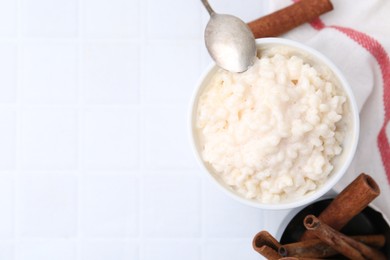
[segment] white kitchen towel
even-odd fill
[[[336,185],[335,190],[340,191],[358,175],[362,172],[369,174],[374,177],[381,189],[381,195],[372,203],[378,207],[390,218],[390,148],[389,144],[390,134],[390,61],[389,57],[390,51],[390,1],[384,0],[373,0],[369,1],[359,0],[331,0],[335,9],[309,24],[303,25],[282,36],[284,37],[304,43],[318,50],[330,58],[341,70],[345,75],[351,86],[357,101],[360,112],[361,127],[359,143],[355,157],[345,177]],[[293,0],[275,0],[271,2],[273,10],[277,10],[293,3]]]

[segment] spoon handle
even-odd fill
[[[201,0],[201,1],[207,10],[210,16],[215,13],[214,11],[208,2],[208,0]]]

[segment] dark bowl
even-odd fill
[[[386,243],[382,251],[386,255],[389,260],[390,258],[390,230],[389,223],[385,219],[381,213],[368,206],[359,214],[352,219],[341,231],[343,233],[347,235],[361,235],[380,234],[384,234],[386,238]],[[314,203],[304,208],[295,215],[287,225],[281,237],[281,244],[285,244],[297,242],[305,230],[303,224],[303,220],[308,214],[312,214],[318,216],[330,203],[334,199],[326,199]]]

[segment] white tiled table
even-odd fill
[[[201,174],[190,148],[186,123],[190,96],[201,73],[211,61],[203,44],[203,32],[208,16],[198,0],[181,1],[176,0],[0,0],[0,260],[120,260],[124,259],[139,260],[210,260],[257,259],[261,258],[251,249],[251,239],[256,232],[264,228],[274,232],[286,212],[267,212],[241,205],[224,195]],[[248,21],[267,12],[268,0],[213,0],[212,4],[216,11],[235,14]]]

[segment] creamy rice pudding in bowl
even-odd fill
[[[197,159],[208,176],[228,194],[241,202],[255,207],[267,209],[287,209],[301,206],[316,200],[330,190],[345,173],[352,160],[357,146],[359,131],[359,113],[351,89],[344,77],[332,62],[320,53],[306,46],[293,41],[277,38],[264,38],[257,40],[258,56],[255,64],[244,73],[232,73],[223,70],[214,65],[202,76],[192,100],[190,120],[191,138]]]

